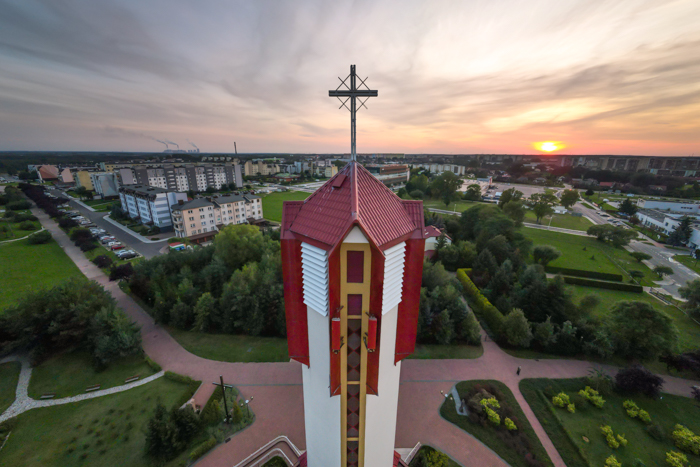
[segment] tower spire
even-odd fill
[[[362,79],[356,75],[355,65],[351,65],[350,70],[350,74],[344,79],[338,78],[341,83],[336,90],[329,90],[329,97],[337,97],[341,104],[340,108],[344,107],[351,112],[351,160],[356,161],[357,154],[356,147],[356,114],[359,109],[356,102],[359,101],[359,106],[367,108],[365,104],[369,97],[378,97],[378,91],[370,89],[365,83],[368,78]],[[351,104],[348,108],[348,102]],[[360,84],[358,88],[358,80]]]

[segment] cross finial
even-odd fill
[[[357,156],[356,149],[356,124],[357,100],[359,100],[360,107],[366,107],[365,103],[369,98],[378,96],[378,91],[369,89],[365,82],[369,78],[362,79],[356,76],[355,65],[351,65],[350,70],[350,74],[344,79],[338,78],[341,83],[336,90],[329,90],[329,97],[337,97],[341,103],[340,108],[344,107],[350,111],[351,115],[351,160],[355,161]],[[350,101],[350,108],[346,105]],[[360,84],[358,88],[357,84],[358,80]],[[349,79],[350,84],[346,83]]]

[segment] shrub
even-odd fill
[[[565,276],[571,276],[613,281],[622,282],[623,278],[622,274],[604,273],[600,272],[583,270],[560,267],[552,266],[547,265],[544,270],[548,273],[557,274],[561,274]]]
[[[675,467],[685,467],[688,465],[688,461],[687,456],[681,453],[674,451],[670,451],[666,453],[666,461],[670,466]]]
[[[94,242],[90,241],[91,242],[81,242],[79,245],[81,251],[86,252],[91,251],[97,248],[97,246]]]
[[[189,456],[192,461],[197,460],[205,454],[214,447],[217,443],[215,437],[210,437],[210,438],[196,446],[191,452]]]
[[[10,210],[15,211],[30,209],[31,208],[31,204],[29,201],[25,200],[17,200],[19,201],[14,201],[7,203],[6,207]]]
[[[52,237],[51,233],[47,230],[44,230],[33,234],[29,236],[27,240],[29,244],[44,244],[50,241]]]
[[[78,223],[72,219],[71,219],[67,217],[64,217],[58,220],[58,226],[64,229],[71,229],[78,226]]]
[[[112,263],[113,262],[111,258],[105,255],[101,255],[96,257],[91,261],[100,268],[105,268],[109,267]]]
[[[567,410],[571,413],[575,413],[575,404],[572,403],[567,405]]]
[[[638,418],[642,421],[646,423],[650,423],[651,419],[647,411],[640,409],[632,400],[628,400],[623,403],[623,407],[625,408],[628,415],[632,418]]]
[[[619,448],[622,441],[625,440],[623,445],[627,445],[627,441],[624,437],[624,435],[617,435],[617,440],[612,429],[609,425],[605,425],[600,427],[601,432],[605,437],[609,447],[615,449]]]
[[[666,433],[662,426],[658,424],[653,424],[646,427],[647,433],[653,438],[659,441],[663,441],[666,437]]]
[[[566,393],[562,392],[552,398],[552,402],[555,406],[563,408],[571,404],[569,396]]]
[[[200,420],[206,425],[212,425],[218,423],[220,420],[220,406],[219,402],[223,397],[223,393],[221,387],[217,386],[213,393],[205,405],[200,414]]]
[[[30,221],[26,220],[27,221],[24,221],[19,224],[19,228],[22,230],[36,230],[35,224]]]
[[[645,368],[637,365],[632,367],[620,370],[615,377],[616,390],[621,393],[626,394],[643,394],[651,398],[658,398],[662,388],[664,381],[661,377],[655,375]]]
[[[511,419],[506,417],[504,421],[504,424],[507,429],[511,431],[513,431],[517,430],[517,426],[515,424]]]
[[[457,277],[463,287],[464,291],[472,300],[475,313],[480,318],[484,320],[490,331],[494,334],[496,338],[500,338],[502,330],[503,320],[503,316],[499,310],[491,304],[469,277],[466,269],[459,269],[457,272]]]
[[[613,290],[625,291],[637,293],[643,293],[643,287],[636,284],[628,284],[620,282],[611,282],[585,278],[565,276],[563,277],[565,284],[578,285]]]
[[[124,264],[119,266],[112,266],[110,273],[109,280],[112,281],[129,278],[134,272],[133,268],[131,264]]]
[[[494,409],[499,409],[500,405],[496,398],[492,397],[493,398],[483,399],[479,402],[482,406],[484,411],[487,415],[488,420],[495,425],[500,425],[500,417],[498,413]]]
[[[622,467],[622,465],[613,454],[606,459],[605,463],[605,467]]]
[[[597,391],[593,389],[586,385],[585,389],[580,390],[578,394],[582,397],[587,400],[596,407],[602,409],[606,401],[601,397]]]
[[[672,434],[672,437],[676,446],[683,451],[690,452],[696,455],[700,455],[700,437],[684,426],[677,424]]]
[[[157,363],[147,356],[146,355],[144,359],[146,363],[153,371],[158,372],[162,371],[162,367]]]

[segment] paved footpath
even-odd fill
[[[218,447],[198,463],[198,467],[232,467],[275,437],[285,435],[301,450],[305,450],[305,437],[301,372],[299,363],[230,363],[207,360],[187,352],[132,299],[112,282],[75,247],[60,228],[42,212],[34,208],[34,213],[85,275],[103,285],[114,297],[122,309],[141,326],[144,351],[166,370],[177,372],[205,382],[194,397],[199,404],[205,403],[214,388],[211,384],[222,374],[226,382],[237,386],[245,398],[255,397],[250,405],[257,419],[250,427],[232,437],[231,441]],[[440,449],[464,466],[503,466],[507,464],[491,450],[473,437],[440,417],[439,408],[444,399],[440,391],[449,392],[454,384],[462,380],[492,379],[501,381],[510,388],[556,466],[565,465],[547,435],[520,392],[518,385],[521,378],[568,378],[586,376],[593,364],[583,361],[518,359],[507,354],[492,341],[483,341],[484,353],[480,358],[467,360],[404,360],[402,366],[397,429],[395,447],[412,447],[418,442]],[[665,392],[689,397],[691,385],[700,385],[698,382],[665,376]],[[521,376],[516,375],[517,366],[522,367]],[[616,368],[603,366],[611,374]]]

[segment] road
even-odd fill
[[[160,254],[160,250],[166,245],[166,242],[149,243],[141,241],[135,234],[133,235],[120,229],[103,218],[109,213],[105,212],[95,212],[87,209],[69,198],[68,202],[71,206],[71,210],[78,211],[86,218],[92,221],[98,227],[103,229],[118,240],[146,258],[151,258]],[[52,189],[53,194],[61,197],[62,193],[60,190]]]

